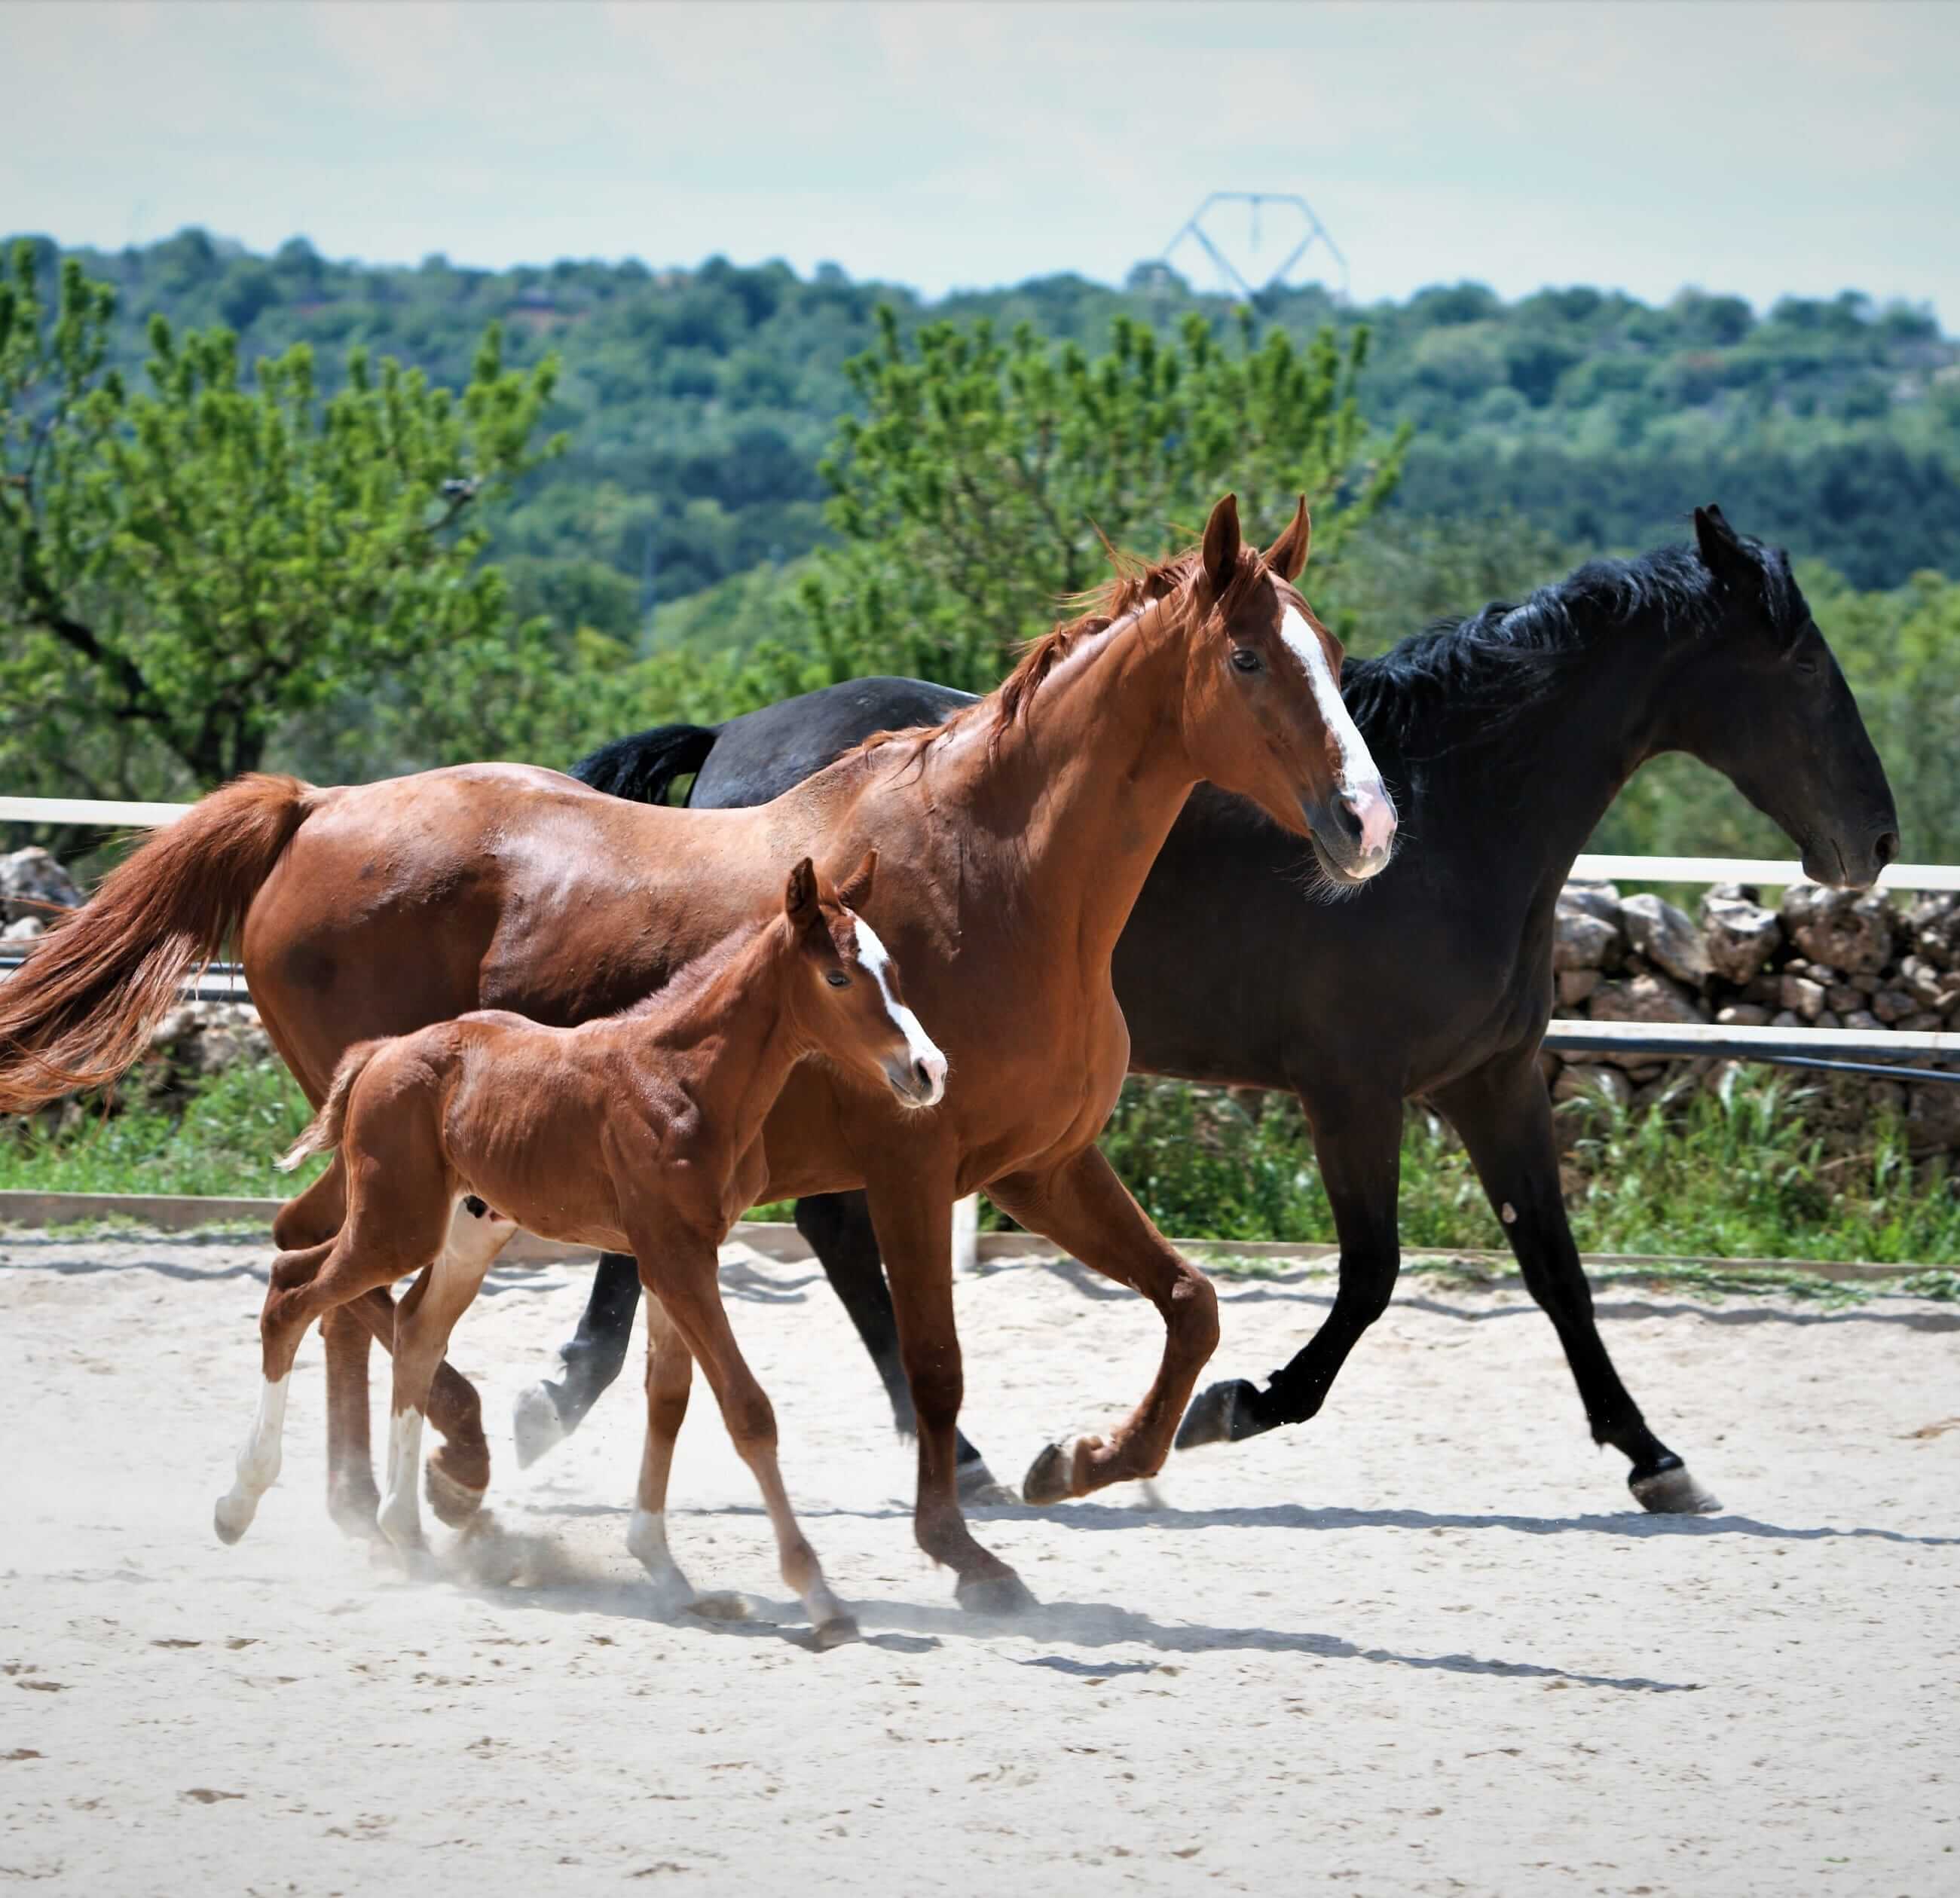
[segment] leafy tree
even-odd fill
[[[307,345],[260,361],[248,383],[233,332],[221,327],[179,336],[161,315],[151,318],[145,389],[132,389],[107,359],[114,294],[64,259],[55,310],[44,309],[32,248],[22,244],[0,294],[0,764],[9,784],[144,796],[203,787],[260,764],[277,729],[336,697],[508,639],[505,587],[483,564],[482,504],[550,451],[531,446],[557,373],[549,358],[526,374],[504,369],[497,327],[485,332],[461,393],[431,386],[422,372],[351,352],[340,390],[323,401]],[[192,246],[180,261],[194,271],[209,262]]]
[[[1168,343],[1136,321],[1118,318],[1108,354],[1093,358],[1072,342],[1054,346],[1025,323],[1004,339],[990,321],[928,325],[909,342],[886,307],[877,348],[848,366],[864,414],[845,415],[822,472],[834,492],[829,516],[845,547],[819,556],[802,594],[819,660],[836,679],[873,670],[902,670],[981,690],[1000,677],[1018,643],[1052,624],[1059,606],[1106,577],[1109,545],[1153,556],[1192,536],[1220,491],[1235,488],[1248,522],[1280,527],[1299,491],[1317,507],[1316,549],[1328,558],[1393,491],[1407,436],[1376,441],[1363,417],[1355,385],[1367,357],[1367,331],[1355,329],[1344,348],[1326,328],[1303,349],[1278,329],[1257,342],[1249,318],[1236,349],[1220,342],[1202,316],[1188,316]]]

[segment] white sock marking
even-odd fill
[[[236,1461],[234,1483],[218,1505],[219,1516],[228,1527],[240,1531],[253,1519],[259,1500],[277,1479],[282,1464],[283,1426],[291,1373],[286,1376],[263,1382],[253,1428]]]
[[[389,1441],[387,1484],[377,1518],[384,1535],[398,1547],[412,1547],[421,1542],[418,1486],[421,1469],[421,1444],[425,1413],[413,1408],[391,1415]]]

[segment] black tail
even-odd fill
[[[668,790],[675,778],[698,771],[718,739],[721,728],[676,724],[652,728],[612,742],[595,750],[571,768],[569,774],[597,790],[622,799],[656,805],[667,803]]]

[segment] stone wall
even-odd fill
[[[1607,1022],[1844,1028],[1869,1032],[1960,1031],[1960,896],[1927,895],[1904,905],[1881,895],[1793,885],[1771,909],[1753,887],[1717,885],[1702,898],[1699,926],[1683,911],[1651,894],[1623,898],[1612,885],[1570,884],[1558,904],[1554,949],[1554,1016]],[[1904,1116],[1916,1151],[1949,1151],[1960,1146],[1960,1086],[1910,1083],[1793,1070],[1806,1094],[1799,1107],[1836,1148],[1849,1148],[1886,1111]],[[1567,1063],[1549,1053],[1544,1058],[1556,1098],[1599,1092],[1635,1107],[1671,1095],[1688,1086],[1716,1084],[1728,1063],[1658,1061],[1637,1054],[1587,1055]]]

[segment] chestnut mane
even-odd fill
[[[943,723],[874,733],[839,755],[838,763],[893,743],[907,743],[917,750],[934,737],[984,720],[991,742],[1029,715],[1029,707],[1041,684],[1084,640],[1100,635],[1125,617],[1155,602],[1166,602],[1172,624],[1182,629],[1201,609],[1215,603],[1228,617],[1269,571],[1260,551],[1249,543],[1241,548],[1236,572],[1222,596],[1214,603],[1208,587],[1195,583],[1201,549],[1194,544],[1153,563],[1109,547],[1113,574],[1103,584],[1075,596],[1070,602],[1083,610],[1026,643],[1013,669],[991,692],[951,714]]]

